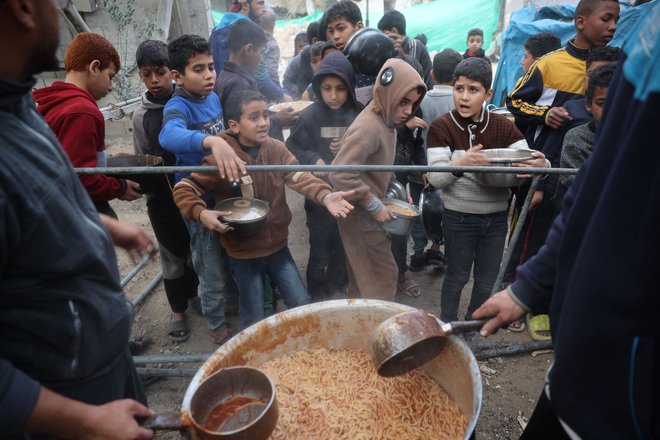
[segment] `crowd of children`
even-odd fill
[[[477,174],[466,172],[397,173],[338,171],[246,173],[245,165],[419,165],[488,166],[483,150],[491,148],[535,149],[532,159],[518,166],[579,168],[588,156],[616,63],[616,48],[603,48],[615,31],[619,4],[611,1],[581,0],[575,13],[576,37],[565,46],[550,32],[529,37],[522,62],[525,72],[506,102],[516,122],[488,111],[493,71],[482,50],[483,31],[469,29],[464,55],[448,47],[431,57],[422,40],[406,36],[406,19],[398,10],[384,14],[377,28],[389,37],[396,57],[386,60],[375,77],[358,71],[343,52],[351,36],[363,28],[361,11],[351,0],[336,3],[294,40],[296,53],[279,83],[279,48],[272,37],[275,15],[258,0],[235,1],[209,38],[187,34],[168,43],[148,39],[137,48],[136,63],[145,88],[140,108],[133,115],[135,153],[162,156],[165,165],[217,165],[220,172],[167,175],[147,196],[148,214],[159,245],[165,288],[172,314],[166,332],[174,342],[188,339],[185,311],[199,304],[214,342],[221,344],[234,332],[227,327],[226,312],[237,307],[242,329],[266,317],[265,292],[275,289],[288,308],[319,301],[346,289],[347,296],[394,300],[397,291],[415,298],[422,292],[409,274],[432,264],[447,267],[440,292],[442,321],[457,320],[462,289],[473,272],[474,284],[466,318],[490,297],[501,261],[512,200],[510,188],[490,187]],[[38,106],[75,166],[103,166],[105,161],[103,119],[95,102],[109,92],[121,62],[112,45],[99,35],[85,33],[77,35],[66,53],[67,79],[33,93]],[[445,205],[441,229],[430,244],[418,220],[409,236],[389,236],[382,224],[397,217],[382,201],[393,178],[407,187],[410,202],[417,205],[424,189],[439,192]],[[515,275],[515,265],[530,257],[539,248],[572,176],[544,179],[533,199],[530,218],[509,275]],[[269,202],[268,220],[252,237],[239,237],[219,218],[230,213],[216,210],[216,203],[235,196],[254,197]],[[292,216],[285,198],[285,185],[306,196],[304,205],[309,233],[309,255],[304,282],[288,250],[288,227]],[[99,174],[80,177],[100,212],[112,213],[108,199],[132,200],[141,197],[138,183]],[[270,104],[304,98],[314,102],[298,114],[289,109],[269,112]],[[526,187],[520,187],[514,200],[524,200]],[[411,236],[413,254],[407,254]]]

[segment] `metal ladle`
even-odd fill
[[[391,377],[402,375],[425,364],[440,354],[447,344],[447,339],[451,334],[464,332],[481,328],[488,320],[459,321],[447,323],[443,323],[435,316],[421,309],[416,309],[393,315],[379,324],[371,335],[372,353],[373,362],[380,376]]]

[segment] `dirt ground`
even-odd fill
[[[477,427],[477,438],[481,440],[490,439],[517,439],[522,430],[521,424],[525,422],[531,413],[542,388],[544,377],[552,359],[552,354],[543,354],[533,357],[528,353],[519,355],[493,358],[480,362],[484,389],[483,404]],[[204,319],[189,310],[187,317],[190,338],[184,343],[173,343],[166,335],[166,327],[171,314],[161,281],[136,311],[133,331],[134,335],[149,335],[154,343],[146,350],[145,355],[166,355],[211,353],[217,349],[207,332]],[[157,412],[178,412],[190,377],[169,377],[160,379],[146,388],[150,406]],[[445,272],[431,265],[420,272],[410,274],[420,287],[421,295],[415,299],[399,294],[396,299],[402,303],[439,313],[440,289]],[[289,229],[289,246],[304,279],[308,251],[307,232],[302,195],[289,191],[287,196],[293,215],[293,221]],[[142,227],[153,237],[146,211],[145,199],[132,202],[115,201],[111,203],[122,221],[136,224]],[[158,259],[148,264],[124,289],[131,299],[138,295],[160,270]],[[108,139],[108,154],[132,153],[132,147],[125,138]],[[527,332],[517,333],[503,330],[489,340],[502,341],[532,341]],[[121,277],[134,268],[123,250],[117,249]],[[201,362],[162,365],[169,368],[197,369]],[[471,282],[464,290],[459,316],[465,313]],[[228,317],[229,325],[235,331],[238,327],[238,317]],[[169,439],[180,438],[176,433],[160,433],[158,438]]]

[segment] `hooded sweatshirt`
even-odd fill
[[[327,164],[331,164],[335,156],[330,150],[329,145],[334,137],[341,137],[364,107],[357,100],[355,96],[354,73],[352,65],[341,52],[333,52],[320,62],[312,81],[314,92],[319,98],[311,105],[302,111],[286,142],[287,147],[296,157],[301,164],[315,164],[320,158]],[[334,110],[327,106],[321,98],[321,84],[328,75],[339,77],[347,87],[348,98],[345,104],[338,110]]]
[[[234,237],[230,234],[220,234],[222,246],[233,259],[251,259],[269,256],[287,246],[288,242],[288,229],[292,216],[285,197],[285,184],[292,189],[321,204],[324,197],[333,190],[329,185],[308,172],[283,173],[271,172],[257,172],[252,174],[254,197],[267,202],[270,206],[266,222],[254,235],[244,238]],[[182,180],[174,188],[174,200],[184,215],[192,220],[199,221],[199,214],[208,207],[200,197],[205,194],[212,192],[215,200],[219,202],[232,197],[229,182],[220,178],[219,173],[193,173],[190,177]],[[244,160],[247,165],[294,165],[298,162],[281,141],[269,137],[259,148],[255,158],[242,148],[236,135],[230,131],[225,131],[219,135],[230,144],[240,159]],[[203,165],[218,166],[212,155],[204,158]]]
[[[105,123],[103,115],[99,109],[93,96],[86,90],[72,84],[56,81],[50,86],[33,91],[33,95],[39,110],[58,138],[74,167],[106,167],[105,138]],[[78,175],[90,197],[94,200],[105,201],[114,199],[123,195],[126,188],[124,180],[115,178],[101,174]]]
[[[392,58],[385,63],[376,80],[373,99],[354,121],[342,139],[340,150],[333,162],[334,165],[392,165],[395,159],[396,139],[396,126],[393,120],[397,106],[407,93],[414,89],[421,91],[419,99],[415,102],[408,120],[412,118],[419,107],[427,88],[415,69],[403,60]],[[375,199],[382,199],[393,176],[390,172],[332,172],[329,179],[337,190],[343,191],[356,190],[356,195],[351,199],[364,209]]]

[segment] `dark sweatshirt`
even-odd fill
[[[341,52],[333,52],[320,62],[312,81],[314,92],[318,98],[314,103],[302,111],[286,142],[287,147],[296,157],[301,164],[315,164],[320,158],[327,164],[331,163],[335,155],[330,151],[329,146],[333,138],[326,133],[346,131],[363,107],[356,99],[354,88],[354,73],[352,65]],[[348,99],[342,108],[333,110],[327,106],[321,98],[321,84],[328,75],[338,76],[347,87]]]
[[[106,167],[105,138],[105,123],[104,118],[93,96],[86,90],[72,84],[56,81],[51,86],[39,89],[33,92],[38,109],[55,133],[74,167]],[[100,174],[78,175],[88,193],[93,200],[106,201],[122,196],[126,189],[124,180]]]

